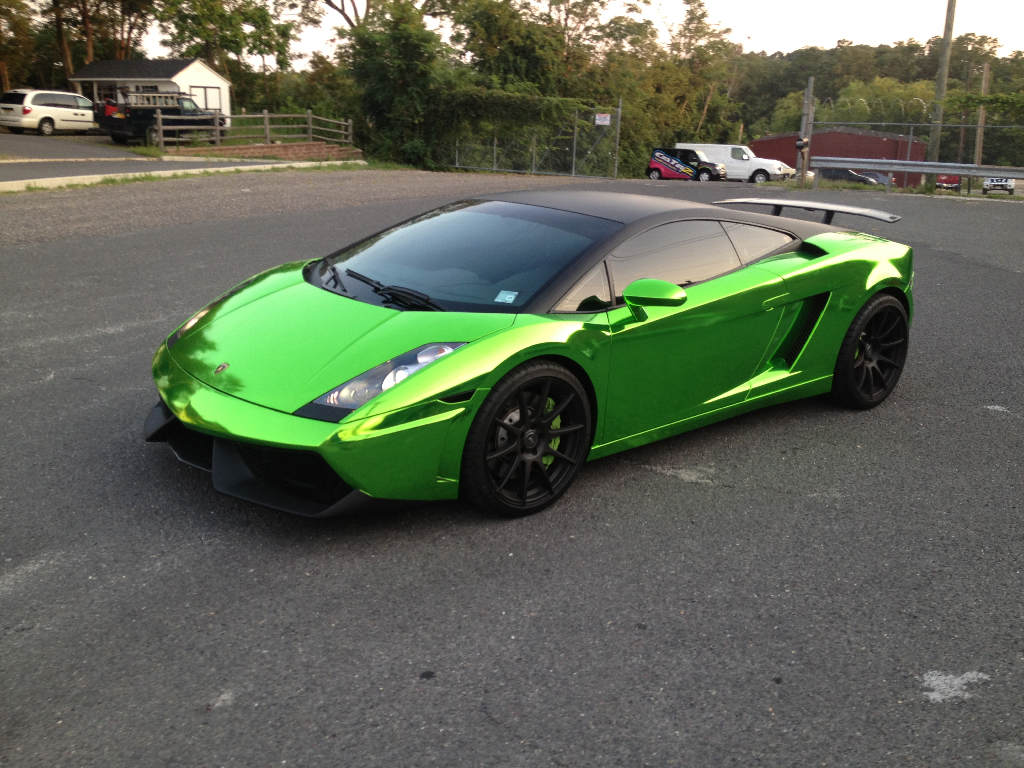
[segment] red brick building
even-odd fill
[[[846,127],[816,129],[812,136],[811,147],[811,157],[838,157],[925,161],[927,143],[915,137],[911,141],[908,135]],[[749,142],[748,146],[760,157],[782,161],[793,167],[797,164],[797,151],[795,143],[799,137],[798,132],[771,135]],[[916,186],[921,183],[920,174],[895,174],[894,181],[899,186]],[[854,171],[873,170],[868,167],[859,168],[853,167]]]

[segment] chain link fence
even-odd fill
[[[482,125],[476,132],[464,135],[442,151],[442,162],[454,168],[503,172],[607,178],[617,178],[621,110],[596,108],[591,110],[576,110],[571,119],[559,126],[491,127],[489,131]]]

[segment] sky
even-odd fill
[[[876,45],[914,38],[921,42],[943,33],[947,0],[843,0],[817,4],[806,0],[704,0],[712,22],[732,30],[728,37],[748,51],[786,52],[809,46],[832,48],[838,39],[847,39],[857,44]],[[1019,0],[959,0],[953,36],[971,32],[1000,39],[1002,56],[1024,49],[1024,3]],[[330,57],[334,49],[331,40],[340,15],[327,8],[321,29],[307,29],[293,50],[306,54],[319,50]],[[645,13],[664,33],[667,23],[678,23],[686,11],[683,3],[654,0]],[[166,56],[170,53],[159,45],[159,32],[154,27],[144,42],[151,56]],[[621,2],[613,2],[608,16],[621,12]],[[822,12],[822,8],[835,8],[829,19]],[[300,70],[305,66],[299,60],[294,66]]]

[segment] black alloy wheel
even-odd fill
[[[698,181],[703,182],[707,182],[711,180],[711,175],[710,171],[706,169],[702,169],[697,175]]]
[[[906,362],[909,340],[909,323],[903,304],[893,295],[881,293],[871,298],[856,316],[842,344],[834,372],[832,393],[835,400],[841,404],[858,409],[870,409],[882,403],[895,388]]]
[[[653,180],[658,180],[662,177],[658,169],[650,169],[648,173],[648,177]]]
[[[580,382],[562,366],[544,361],[521,365],[502,379],[481,406],[466,441],[463,456],[461,489],[465,498],[482,509],[508,517],[520,517],[541,511],[559,498],[574,480],[586,459],[591,442],[591,417],[589,400]]]

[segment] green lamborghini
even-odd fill
[[[181,460],[210,472],[217,491],[287,512],[309,516],[337,515],[365,499],[461,499],[508,517],[535,513],[567,491],[585,461],[619,452],[767,405],[826,393],[850,408],[869,409],[884,401],[897,384],[906,360],[912,309],[912,248],[830,224],[837,213],[893,222],[900,217],[873,210],[790,201],[742,199],[724,205],[772,205],[772,216],[651,196],[597,192],[535,191],[465,200],[413,218],[322,258],[287,263],[249,279],[190,317],[159,346],[151,367],[160,399],[145,421],[146,440],[168,443]],[[784,206],[823,211],[823,223],[781,217]]]

